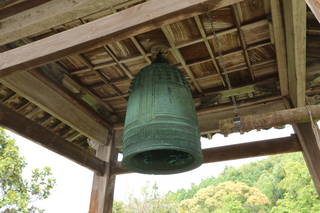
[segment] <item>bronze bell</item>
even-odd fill
[[[159,54],[156,60],[151,64],[142,69],[136,76],[131,83],[129,100],[126,114],[123,141],[123,166],[132,171],[148,174],[171,174],[178,173],[194,169],[202,164],[203,158],[200,143],[200,135],[197,121],[197,117],[191,92],[187,82],[179,69],[171,65]]]

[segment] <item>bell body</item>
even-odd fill
[[[132,171],[149,174],[172,174],[187,171],[195,168],[201,165],[203,158],[200,143],[200,136],[198,126],[196,113],[191,93],[187,83],[179,70],[165,62],[151,64],[140,71],[132,82],[125,122],[125,126],[123,140],[123,166]]]

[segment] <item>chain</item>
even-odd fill
[[[232,86],[229,78],[228,73],[225,72],[226,69],[225,68],[224,57],[223,59],[220,43],[220,41],[217,35],[215,30],[214,25],[213,19],[209,11],[206,13],[209,23],[210,21],[211,32],[213,35],[216,45],[217,48],[216,49],[218,53],[220,60],[217,60],[218,64],[221,69],[222,78],[226,81],[228,89],[232,89]],[[233,105],[234,118],[233,120],[236,127],[239,132],[241,131],[241,125],[238,107],[235,96],[231,96],[231,100]]]

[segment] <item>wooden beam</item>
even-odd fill
[[[23,1],[20,3],[15,4],[11,6],[3,8],[0,8],[0,19],[3,19],[21,12],[25,10],[27,10],[42,4],[47,2],[51,0],[34,0],[32,1]]]
[[[1,104],[0,105],[0,126],[8,129],[46,148],[67,158],[95,172],[100,175],[104,174],[105,162],[99,159],[92,154],[69,142],[35,122],[25,117]]]
[[[206,39],[209,40],[214,38],[214,36],[213,35],[209,35],[204,38],[196,39],[195,39],[176,46],[178,49],[195,44],[202,42]],[[261,20],[242,25],[243,28],[246,28],[246,30],[253,29],[253,28],[265,25],[268,23],[267,19],[263,19]],[[118,64],[114,62],[103,62],[105,63],[98,64],[93,67],[93,69],[100,69],[115,66]],[[140,60],[144,58],[144,56],[134,56],[132,57],[126,58],[119,60],[119,63],[128,63],[133,61]],[[91,72],[91,68],[82,68],[80,69],[71,71],[71,75],[76,75]],[[238,30],[235,28],[231,28],[229,29],[223,30],[216,33],[218,37],[224,35],[235,32]],[[253,45],[249,46],[248,50],[250,50],[261,47],[260,45],[269,45],[272,43],[268,42],[264,42],[266,43],[255,45]],[[236,51],[223,54],[223,56],[229,56],[232,54],[236,54],[242,51],[243,50],[236,50]],[[197,62],[198,63],[202,63],[207,62],[213,60],[210,58],[208,59],[202,59]],[[188,63],[187,66],[191,66],[196,64],[194,62],[192,63]],[[146,56],[149,57],[151,56],[151,53],[146,53]],[[177,67],[182,68],[182,65]],[[219,59],[219,56],[215,57]]]
[[[280,0],[271,0],[270,5],[271,5],[272,25],[273,26],[274,42],[276,53],[277,65],[280,84],[281,95],[283,96],[287,96],[289,94],[288,89],[288,78],[286,48],[285,37],[283,21]]]
[[[64,0],[34,0],[30,1],[27,1],[19,5],[19,4],[12,6],[13,10],[9,8],[3,9],[4,14],[1,13],[2,16],[10,16],[1,20],[0,46],[1,45],[36,34],[43,32],[50,29],[92,14],[99,11],[108,10],[112,6],[116,7],[128,1],[124,0],[118,0],[115,5],[115,1],[95,0],[80,0],[76,1]],[[25,10],[18,13],[19,8],[26,8],[29,10]],[[33,8],[29,7],[33,5]],[[12,14],[14,12],[17,14]]]
[[[34,71],[32,73],[28,72],[23,72],[15,73],[0,80],[1,83],[24,97],[42,109],[84,135],[100,143],[106,143],[106,137],[109,127],[102,119],[82,105],[74,98],[69,95],[62,89],[46,78],[38,72]]]
[[[198,118],[199,126],[201,134],[205,134],[215,132],[220,132],[219,125],[219,120],[227,119],[229,118],[233,118],[234,116],[234,110],[232,106],[220,110],[216,107],[212,107],[212,110],[208,109],[203,110],[198,112]],[[285,109],[286,107],[282,100],[272,101],[267,102],[262,99],[262,100],[250,105],[250,102],[247,103],[247,105],[239,104],[239,107],[238,112],[240,116],[240,118],[247,115],[254,114],[258,114],[277,111],[278,110]]]
[[[209,163],[240,159],[254,157],[278,154],[296,152],[301,151],[301,147],[295,135],[293,135],[288,137],[280,138],[265,140],[238,144],[218,147],[213,148],[203,149],[204,163]],[[121,162],[117,163],[117,167],[113,169],[113,174],[117,175],[121,174],[132,173],[121,166]]]
[[[202,110],[197,111],[199,127],[202,136],[203,135],[220,132],[219,127],[219,120],[227,119],[234,117],[234,106],[231,104],[227,105],[214,107],[210,107]],[[277,96],[276,97],[272,97],[259,99],[243,103],[238,104],[240,117],[251,114],[257,114],[269,112],[273,112],[279,110],[286,109],[286,106],[281,97]],[[116,147],[120,150],[122,146],[123,125],[114,126],[116,133]]]
[[[286,36],[287,61],[288,69],[289,90],[289,94],[292,102],[295,107],[300,107],[305,105],[305,98],[306,76],[306,5],[305,1],[287,0],[289,1],[283,1],[284,5],[283,9],[284,11],[284,16]]]
[[[234,132],[247,132],[256,129],[267,129],[278,126],[282,126],[288,124],[301,123],[305,123],[310,122],[310,116],[316,120],[320,119],[320,105],[311,105],[313,106],[302,107],[283,110],[272,112],[261,114],[242,116],[240,119],[240,130],[234,122],[232,118],[228,119],[220,120],[219,125],[220,133],[227,135]]]
[[[242,13],[240,4],[236,4],[231,6],[234,18],[238,33],[241,45],[243,51],[243,55],[247,66],[251,76],[252,80],[255,80],[255,76],[253,70],[252,71],[252,66],[248,52],[247,47],[247,46],[243,30],[242,31],[241,24],[242,20],[241,19],[241,15]]]
[[[173,55],[178,62],[180,63],[190,79],[192,83],[196,89],[199,93],[202,93],[202,89],[199,83],[196,79],[191,69],[186,64],[186,62],[183,57],[180,51],[176,46],[174,42],[174,38],[172,35],[170,25],[162,27],[161,28],[161,29],[167,40],[170,46],[170,50]]]
[[[310,9],[317,19],[320,24],[320,0],[305,0]]]
[[[112,171],[117,160],[117,153],[114,147],[114,138],[113,133],[110,135],[108,145],[99,144],[96,152],[96,156],[101,159],[107,162],[105,169],[105,172],[103,176],[99,176],[98,174],[94,174],[92,189],[90,203],[89,213],[112,213],[113,199],[116,175],[112,175]]]
[[[200,107],[206,107],[214,104],[219,103],[220,100],[234,96],[238,96],[242,95],[251,94],[255,92],[259,92],[264,94],[265,95],[269,95],[273,94],[278,91],[277,90],[277,80],[274,78],[269,78],[256,83],[230,89],[225,89],[218,91],[213,92],[205,91],[203,95],[199,95],[195,96],[194,97],[197,103],[197,99],[200,99]]]
[[[31,43],[2,53],[0,53],[0,76],[8,75],[16,71],[29,69],[35,67],[54,61],[71,54],[76,54],[88,49],[103,45],[108,41],[116,41],[149,31],[193,16],[201,14],[210,10],[221,8],[242,1],[240,0],[192,0],[188,1],[174,0],[152,0],[120,12],[82,25],[37,41]],[[58,9],[64,9],[63,5]],[[122,23],[116,25],[113,23]]]

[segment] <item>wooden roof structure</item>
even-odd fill
[[[294,107],[302,107],[306,104],[318,104],[320,100],[320,25],[317,20],[320,4],[318,0],[306,0],[311,9],[307,8],[305,1],[257,0],[191,0],[187,1],[175,0],[73,0],[5,0],[0,2],[0,125],[10,129],[96,172],[93,188],[90,212],[109,212],[112,205],[112,194],[115,174],[125,173],[115,158],[122,148],[122,130],[127,104],[130,82],[141,68],[151,63],[154,56],[152,49],[157,46],[168,46],[168,61],[179,67],[190,83],[198,115],[199,125],[202,136],[210,137],[215,133],[220,133],[219,120],[234,117],[234,98],[240,116],[277,111]],[[317,138],[311,123],[295,124],[296,135],[287,138],[249,144],[245,146],[226,147],[223,152],[228,154],[214,158],[221,150],[204,150],[206,162],[269,154],[298,151],[303,151],[318,192],[320,188],[320,170],[316,164],[320,158],[320,148],[316,144]],[[246,150],[245,154],[240,150]]]

